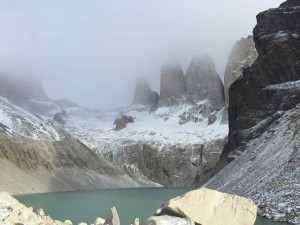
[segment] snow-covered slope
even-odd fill
[[[137,142],[141,141],[150,142],[158,142],[162,144],[171,145],[200,144],[217,139],[224,138],[228,132],[228,125],[224,124],[220,124],[222,110],[215,113],[217,117],[215,123],[209,125],[208,117],[205,117],[198,113],[199,122],[189,121],[183,124],[180,124],[182,115],[192,109],[195,106],[189,105],[184,105],[158,108],[158,110],[150,114],[147,106],[135,105],[133,106],[113,111],[107,111],[103,112],[102,116],[88,121],[76,121],[76,127],[70,129],[72,132],[88,145],[97,149],[98,142],[109,141],[130,141]],[[114,121],[118,116],[124,114],[134,117],[134,123],[126,125],[127,127],[119,131],[114,131]]]
[[[46,121],[40,117],[29,112],[17,106],[12,104],[7,100],[3,98],[0,98],[0,122],[2,125],[2,133],[5,133],[11,136],[20,136],[29,138],[35,140],[48,140],[55,141],[60,140],[63,135],[63,131],[58,127],[49,121]]]
[[[0,98],[0,189],[7,191],[14,194],[26,193],[58,191],[90,189],[109,188],[160,186],[159,185],[149,181],[141,174],[126,167],[118,166],[112,164],[102,157],[98,155],[57,125],[25,110],[11,103],[4,98]]]
[[[88,146],[117,165],[124,165],[130,169],[138,169],[143,175],[156,182],[169,186],[185,186],[196,185],[207,179],[220,155],[226,140],[228,129],[227,124],[221,124],[222,115],[223,111],[212,111],[209,101],[202,101],[195,105],[182,105],[158,108],[155,112],[149,113],[149,108],[141,105],[134,105],[129,107],[97,112],[87,120],[81,120],[79,116],[75,113],[74,108],[71,114],[68,110],[68,125],[66,129],[73,135],[79,139]],[[126,115],[134,117],[134,123],[127,124],[127,127],[119,131],[115,131],[114,120],[121,115]]]

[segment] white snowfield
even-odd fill
[[[140,142],[147,143],[158,143],[162,145],[187,145],[202,144],[213,140],[225,138],[228,133],[228,124],[221,124],[223,110],[216,112],[217,118],[216,122],[211,125],[208,125],[208,118],[202,117],[198,123],[190,121],[181,125],[179,124],[180,118],[179,116],[193,107],[190,105],[184,105],[169,107],[163,107],[159,108],[154,112],[150,114],[147,107],[140,105],[134,105],[129,107],[99,112],[98,116],[85,121],[80,119],[73,114],[70,119],[73,124],[68,129],[70,132],[90,147],[97,148],[103,143],[120,143],[136,143]],[[127,127],[119,131],[114,131],[114,120],[121,115],[133,116],[135,122],[127,124]]]
[[[60,127],[68,131],[88,146],[94,149],[98,149],[104,144],[114,144],[121,145],[131,143],[150,143],[162,146],[182,145],[183,146],[201,144],[226,137],[228,133],[228,125],[221,123],[223,109],[214,113],[217,117],[216,121],[212,124],[208,126],[208,116],[204,117],[198,112],[193,113],[199,117],[199,122],[190,121],[180,125],[180,115],[190,110],[194,106],[185,104],[177,106],[167,107],[160,107],[155,112],[149,113],[149,108],[141,105],[135,105],[128,107],[102,111],[94,111],[80,107],[71,107],[64,109],[68,115],[66,119],[68,124],[63,127],[54,123],[51,117],[47,118],[35,115],[11,103],[4,98],[0,98],[0,123],[6,126],[7,130],[4,133],[30,138],[36,140],[46,140],[57,141],[61,139],[62,135]],[[114,120],[121,115],[126,115],[134,117],[134,123],[127,124],[127,127],[119,131],[115,131]],[[206,101],[202,101],[197,105],[205,105],[210,104]]]

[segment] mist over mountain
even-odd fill
[[[82,105],[93,108],[108,108],[129,105],[132,99],[134,82],[137,77],[147,79],[152,90],[159,92],[159,84],[161,64],[170,55],[175,55],[180,59],[185,73],[193,56],[205,53],[211,55],[215,62],[217,71],[222,79],[228,55],[233,43],[240,38],[250,34],[255,24],[255,17],[257,13],[267,8],[278,6],[281,0],[255,1],[247,2],[239,0],[227,1],[181,1],[177,0],[157,1],[139,1],[135,0],[125,1],[116,0],[110,1],[92,1],[88,4],[84,1],[32,1],[0,0],[0,67],[1,73],[16,74],[20,76],[36,76],[40,78],[47,93],[52,99],[60,99],[65,97]]]

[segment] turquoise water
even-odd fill
[[[172,198],[187,192],[192,189],[186,188],[141,188],[139,189],[120,189],[106,190],[84,191],[64,192],[15,196],[20,202],[35,209],[39,208],[43,208],[47,214],[56,219],[63,221],[69,219],[75,224],[82,222],[92,223],[97,217],[107,218],[106,217],[111,207],[116,206],[122,225],[130,225],[134,218],[137,217],[142,221],[153,215],[158,208],[166,201]],[[283,225],[283,223],[278,223],[262,218],[258,218],[256,225]]]

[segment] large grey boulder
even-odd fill
[[[194,222],[187,218],[183,218],[175,217],[165,215],[163,216],[154,216],[148,219],[146,219],[148,220],[141,225],[194,225]]]
[[[223,122],[227,122],[228,118],[228,113],[229,99],[228,90],[231,85],[236,81],[236,79],[242,76],[244,69],[252,65],[257,58],[258,55],[253,38],[253,36],[248,36],[247,38],[243,38],[236,42],[232,49],[228,58],[228,62],[226,66],[224,77],[224,81],[225,103],[225,107],[224,111]]]
[[[192,103],[196,103],[200,101],[208,99],[211,103],[215,109],[221,109],[224,105],[224,88],[223,83],[216,70],[214,62],[212,58],[209,55],[205,54],[200,56],[194,56],[186,74],[186,88],[187,100]]]
[[[186,88],[185,85],[185,77],[180,62],[177,60],[171,60],[169,61],[164,63],[164,64],[161,71],[160,90],[160,105],[168,106],[173,105],[180,103],[185,95]]]
[[[168,202],[164,204],[160,210],[158,210],[157,215],[168,215],[188,218],[197,224],[206,225],[222,225],[226,224],[235,225],[254,225],[256,218],[256,206],[252,200],[241,197],[235,195],[231,195],[212,190],[205,188],[195,190],[187,193],[179,197],[172,199]]]

